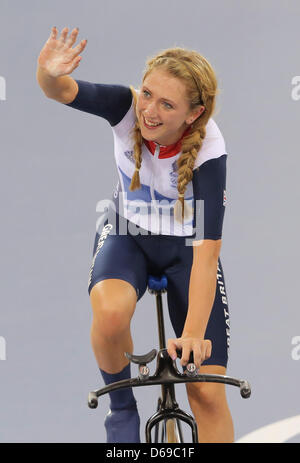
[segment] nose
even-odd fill
[[[149,102],[144,112],[147,117],[151,118],[155,118],[157,114],[155,104],[155,102]]]

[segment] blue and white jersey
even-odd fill
[[[132,96],[129,87],[115,85],[97,84],[77,80],[79,91],[74,101],[68,106],[103,117],[109,122],[112,128],[114,139],[114,154],[119,176],[119,181],[113,195],[118,213],[133,223],[152,233],[165,235],[192,236],[195,231],[197,207],[202,207],[203,239],[220,239],[222,235],[222,228],[226,198],[226,163],[227,155],[224,139],[215,121],[211,117],[206,126],[206,135],[200,150],[197,155],[193,171],[193,178],[187,186],[185,194],[185,208],[190,209],[190,214],[182,224],[174,219],[174,205],[178,198],[177,181],[177,161],[181,153],[179,143],[169,146],[164,146],[144,140],[142,147],[142,160],[140,174],[141,188],[131,192],[129,188],[135,168],[132,133],[136,120],[136,116]]]

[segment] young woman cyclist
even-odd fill
[[[100,220],[95,239],[88,288],[93,314],[91,333],[91,344],[105,384],[131,377],[130,364],[123,352],[133,352],[130,324],[137,303],[146,291],[148,274],[166,274],[168,281],[167,297],[170,319],[177,337],[167,341],[168,354],[176,359],[176,348],[182,349],[181,366],[186,366],[191,350],[200,373],[226,374],[228,356],[229,332],[228,308],[220,256],[223,220],[226,200],[226,151],[223,137],[212,116],[218,91],[215,73],[206,59],[195,51],[177,47],[164,50],[148,60],[140,89],[118,85],[97,84],[73,79],[70,75],[78,66],[82,58],[79,54],[86,48],[86,39],[74,47],[78,34],[78,28],[71,30],[64,28],[59,36],[55,26],[38,57],[37,80],[46,96],[71,107],[107,119],[113,131],[115,157],[120,179],[113,195],[118,221],[109,220],[106,214]],[[190,407],[198,424],[199,442],[233,442],[233,424],[226,398],[225,385],[212,383],[191,383],[186,385]],[[110,409],[105,421],[108,442],[140,442],[140,420],[132,388],[110,393]],[[199,203],[205,206],[201,208],[203,220],[201,240],[197,232],[197,218]],[[127,228],[120,233],[120,224]],[[120,207],[120,197],[126,198]]]

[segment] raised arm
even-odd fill
[[[80,80],[76,80],[68,75],[79,65],[81,58],[79,55],[85,48],[87,40],[82,40],[76,47],[72,48],[76,40],[78,33],[78,28],[74,29],[68,38],[68,28],[63,29],[60,37],[57,39],[57,29],[53,27],[49,38],[41,51],[38,60],[37,75],[36,73],[38,83],[46,96],[59,102],[68,105],[73,108],[99,116],[107,120],[113,126],[120,122],[130,108],[132,100],[132,94],[130,88],[122,85],[114,85],[94,83]]]
[[[69,37],[68,36],[69,29],[66,27],[63,29],[59,38],[57,29],[53,26],[50,36],[42,49],[38,58],[38,63],[36,75],[37,80],[41,88],[47,97],[65,104],[71,103],[75,99],[78,92],[78,84],[73,78],[69,76],[78,66],[82,58],[80,54],[84,49],[88,40],[82,40],[76,47],[72,48],[77,38],[78,32],[78,28],[73,29]]]

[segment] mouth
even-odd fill
[[[155,123],[150,121],[146,119],[145,119],[144,115],[142,115],[143,125],[149,130],[154,130],[161,126],[162,125],[164,125],[161,123]]]

